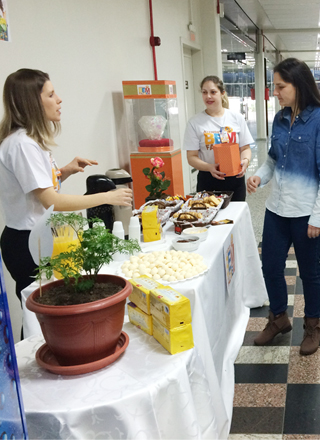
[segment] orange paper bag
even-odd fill
[[[242,168],[241,167],[240,153],[239,144],[235,143],[223,143],[221,144],[217,144],[213,146],[215,162],[219,164],[219,170],[224,173],[228,176],[234,176],[240,173]]]

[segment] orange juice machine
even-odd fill
[[[172,181],[167,191],[168,195],[183,194],[183,186],[178,109],[175,81],[156,81],[142,80],[140,81],[122,81],[125,105],[129,142],[131,173],[133,180],[133,185],[135,208],[139,208],[145,201],[145,198],[149,195],[145,188],[148,183],[142,171],[144,167],[150,167],[150,158],[157,156],[161,157],[165,163],[165,167],[160,171],[165,171],[166,177]]]

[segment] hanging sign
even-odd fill
[[[231,53],[227,54],[227,60],[230,60],[241,61],[246,59],[246,55],[245,52],[233,52],[235,53]]]

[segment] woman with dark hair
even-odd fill
[[[303,285],[305,303],[304,336],[300,349],[300,355],[310,355],[318,350],[320,338],[320,206],[320,95],[311,71],[305,63],[290,57],[278,64],[274,70],[274,94],[283,108],[275,117],[272,130],[271,145],[266,162],[260,167],[256,174],[248,179],[247,188],[249,193],[254,193],[259,186],[263,186],[271,180],[272,187],[270,195],[267,200],[262,243],[262,268],[270,302],[268,322],[265,328],[254,340],[256,345],[266,345],[279,333],[289,332],[292,328],[286,309],[288,299],[284,271],[289,248],[293,244]]]
[[[190,119],[187,125],[184,138],[184,149],[187,150],[187,158],[189,165],[199,170],[197,186],[197,191],[201,191],[205,190],[210,191],[214,190],[221,191],[234,191],[232,201],[244,201],[246,196],[245,177],[246,170],[249,165],[251,157],[250,143],[253,143],[253,139],[249,131],[243,116],[239,113],[229,110],[229,104],[226,92],[222,81],[216,76],[207,76],[202,81],[200,85],[202,96],[206,109]],[[241,163],[241,171],[237,176],[226,177],[219,169],[219,164],[215,162],[213,147],[216,144],[226,143],[239,143]]]
[[[26,69],[21,69],[7,77],[3,90],[4,116],[0,124],[0,195],[6,226],[1,237],[1,248],[3,260],[16,284],[16,294],[21,301],[21,290],[33,282],[36,266],[28,249],[28,240],[31,229],[48,208],[54,204],[54,211],[74,211],[86,209],[105,204],[130,206],[132,201],[132,191],[128,188],[123,188],[109,192],[90,195],[68,195],[59,193],[61,182],[73,174],[84,171],[85,166],[97,165],[96,161],[77,157],[65,167],[59,169],[51,153],[51,147],[55,145],[54,137],[60,131],[61,107],[62,101],[55,91],[48,75],[38,70]]]

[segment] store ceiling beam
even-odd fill
[[[263,33],[267,34],[271,34],[292,33],[313,33],[317,32],[320,33],[320,28],[297,28],[293,29],[263,29]]]
[[[283,53],[296,53],[294,52],[302,53],[306,53],[310,52],[315,53],[320,52],[320,50],[314,49],[312,49],[308,50],[310,49],[304,50],[295,49],[293,50],[281,50],[278,52]]]

